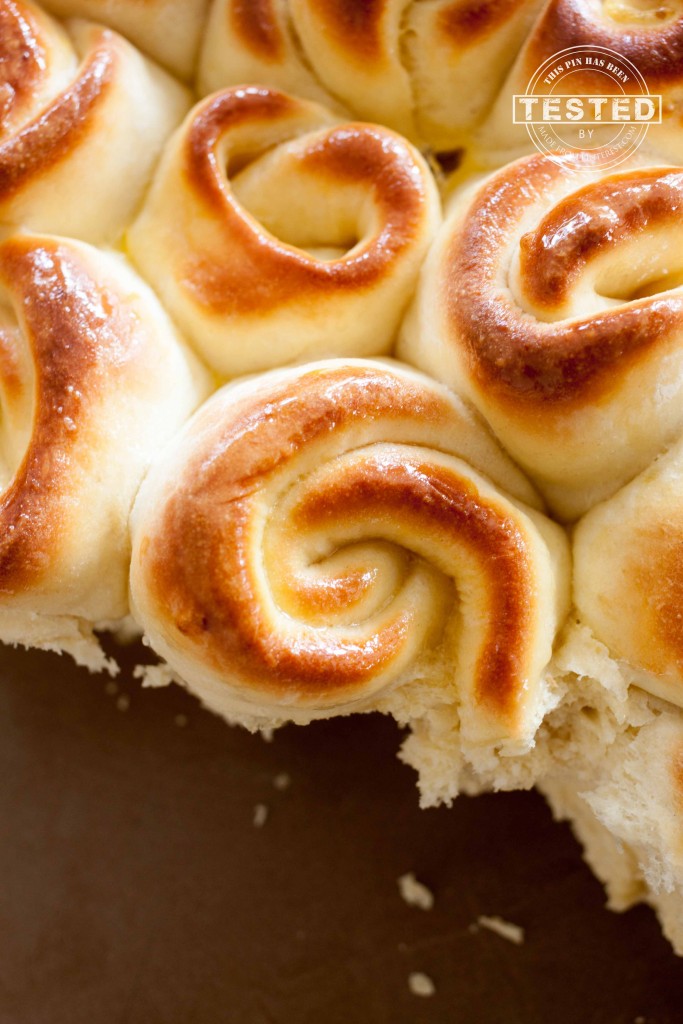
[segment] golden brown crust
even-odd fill
[[[363,421],[364,431],[374,422],[431,421],[436,431],[453,416],[446,398],[378,369],[343,368],[306,373],[236,402],[229,419],[202,425],[201,441],[156,518],[152,532],[143,534],[139,548],[149,599],[163,621],[192,644],[193,656],[217,673],[278,701],[303,693],[306,704],[352,701],[398,656],[413,626],[406,611],[388,618],[377,632],[361,638],[299,630],[294,639],[274,629],[258,589],[258,577],[248,553],[254,524],[253,497],[311,445]],[[407,537],[426,536],[444,551],[459,546],[477,563],[487,598],[487,631],[475,669],[474,704],[515,728],[526,689],[524,674],[534,627],[532,571],[527,541],[516,522],[490,498],[484,498],[457,468],[430,462],[423,449],[404,448],[390,452],[371,452],[297,497],[287,516],[295,536],[326,534],[341,520],[364,521],[369,537],[381,535],[381,522],[399,522]],[[296,595],[305,623],[357,601],[372,581],[360,571],[342,574],[334,588],[306,587]]]
[[[681,541],[683,523],[676,521],[676,510],[672,510],[669,516],[656,525],[638,531],[636,542],[637,557],[630,559],[625,571],[638,592],[648,596],[641,621],[631,624],[631,628],[640,632],[643,639],[639,645],[640,665],[649,671],[662,675],[674,665],[678,673],[683,672],[683,622],[681,618],[681,596],[683,592],[683,561],[681,557]]]
[[[283,58],[285,49],[284,41],[273,10],[273,0],[234,0],[228,6],[227,15],[236,38],[247,49],[263,60],[276,62]]]
[[[22,111],[29,106],[36,86],[39,82],[45,68],[44,45],[38,25],[28,9],[10,0],[3,0],[0,7],[0,133],[10,123],[21,117]]]
[[[388,4],[388,0],[366,0],[362,3],[357,3],[352,0],[318,0],[315,7],[315,12],[325,33],[342,48],[350,59],[359,62],[381,59],[383,50],[382,23]]]
[[[193,500],[216,501],[216,487],[222,503],[230,504],[250,494],[258,483],[287,463],[292,456],[316,440],[365,417],[368,421],[399,422],[405,417],[418,418],[424,423],[438,424],[453,415],[446,400],[423,388],[409,387],[389,372],[383,375],[375,368],[365,370],[355,367],[352,376],[347,369],[342,367],[319,373],[307,373],[297,381],[290,380],[274,390],[265,416],[262,397],[258,394],[242,401],[235,409],[230,423],[217,425],[216,460],[230,450],[229,465],[206,463],[206,453],[201,451],[188,467],[187,478],[197,482],[186,490]]]
[[[62,25],[31,3],[20,0],[0,0],[0,219],[5,223],[98,243],[115,241],[130,221],[146,187],[162,145],[186,112],[190,97],[184,88],[141,55],[122,35],[100,25],[74,20]],[[18,100],[14,90],[19,85],[21,92]]]
[[[438,21],[439,29],[447,40],[463,49],[479,44],[488,36],[507,23],[519,4],[520,0],[457,0],[453,2],[441,10]]]
[[[482,586],[490,596],[491,608],[485,643],[475,670],[474,691],[477,703],[499,715],[513,717],[520,697],[519,663],[532,628],[528,585],[529,567],[524,541],[515,523],[484,503],[471,483],[456,473],[426,462],[412,465],[409,457],[390,466],[386,460],[365,460],[355,476],[348,476],[320,494],[309,496],[304,505],[295,510],[294,524],[306,528],[322,526],[327,519],[337,519],[342,508],[344,516],[393,516],[403,521],[409,531],[437,529],[468,548],[479,563],[483,579]],[[373,667],[359,660],[358,668],[362,673]]]
[[[84,62],[75,81],[65,90],[41,113],[18,131],[0,143],[0,203],[8,201],[17,191],[46,174],[58,163],[68,158],[80,144],[83,137],[92,130],[99,107],[106,97],[111,85],[117,66],[117,54],[112,33],[101,29],[98,40]]]
[[[225,210],[225,189],[223,183],[223,171],[219,164],[216,148],[224,133],[250,122],[271,124],[278,121],[285,121],[296,113],[298,105],[296,100],[281,92],[259,87],[224,90],[197,107],[190,123],[185,145],[185,172],[190,185],[214,213]]]
[[[0,283],[12,299],[35,365],[35,415],[29,447],[13,479],[0,498],[0,593],[17,595],[46,578],[63,520],[63,511],[69,506],[74,470],[73,453],[83,444],[80,434],[90,426],[91,409],[110,372],[114,376],[130,357],[126,352],[136,326],[133,312],[126,310],[107,288],[97,284],[73,252],[55,241],[36,241],[29,237],[11,239],[0,245]],[[2,360],[3,369],[13,357],[10,345]]]
[[[530,39],[525,58],[525,70],[531,78],[543,61],[562,50],[574,46],[599,46],[613,49],[631,61],[645,79],[649,90],[653,92],[683,79],[683,17],[662,21],[654,19],[651,27],[644,26],[642,21],[626,22],[611,21],[610,17],[595,18],[595,9],[602,10],[603,4],[595,5],[586,0],[550,0]],[[587,69],[576,71],[572,76],[572,87],[575,93],[588,92],[599,82],[599,93],[615,91],[617,82],[602,74]],[[624,83],[624,91],[629,92],[638,85],[634,82]]]
[[[683,174],[666,169],[655,168],[614,175],[580,189],[558,202],[533,230],[520,239],[520,272],[525,294],[537,306],[551,311],[561,305],[590,260],[613,250],[615,245],[659,227],[680,222],[683,205]]]
[[[352,253],[327,262],[313,258],[268,236],[269,245],[264,245],[264,235],[238,205],[227,187],[216,149],[223,135],[239,125],[263,121],[271,129],[275,123],[293,120],[305,109],[298,101],[276,91],[257,87],[221,92],[199,108],[189,129],[185,149],[185,171],[188,183],[224,235],[220,260],[214,250],[204,259],[201,254],[187,256],[181,277],[204,307],[222,315],[259,313],[297,301],[307,292],[362,289],[389,275],[397,255],[410,246],[420,231],[425,202],[425,189],[417,174],[413,158],[406,144],[387,130],[364,124],[345,124],[316,137],[300,159],[301,169],[341,184],[355,183],[372,190],[382,221],[380,232]]]
[[[618,384],[617,364],[621,372],[654,348],[664,345],[681,322],[683,300],[679,294],[643,299],[584,317],[547,324],[527,315],[499,287],[500,260],[524,208],[550,190],[566,170],[540,155],[500,171],[481,191],[469,209],[463,228],[455,233],[442,268],[448,327],[453,343],[463,347],[471,371],[480,388],[495,392],[498,399],[518,407],[539,407],[552,401],[569,407],[607,396]],[[521,287],[547,310],[557,305],[591,256],[610,243],[615,233],[626,238],[651,220],[670,219],[682,203],[683,179],[666,168],[644,173],[617,175],[581,190],[575,201],[571,196],[544,220],[540,228],[522,240]],[[563,233],[556,229],[569,223],[571,211],[582,213],[583,224]],[[612,224],[622,213],[627,220],[617,228]],[[591,210],[600,211],[600,217],[591,218]]]

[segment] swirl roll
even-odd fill
[[[184,683],[215,711],[255,727],[380,707],[408,719],[426,702],[458,706],[462,740],[477,746],[501,744],[513,751],[528,747],[546,706],[544,671],[566,603],[569,570],[564,532],[525,502],[538,503],[528,483],[464,405],[438,384],[394,363],[333,360],[273,373],[222,389],[206,403],[146,478],[133,511],[132,607],[151,644]],[[415,696],[421,681],[431,696]]]
[[[41,7],[61,17],[79,17],[109,26],[126,37],[144,52],[183,79],[189,79],[194,71],[208,0],[137,0],[41,0]]]
[[[196,106],[169,144],[141,214],[128,234],[129,252],[202,357],[217,372],[229,376],[265,369],[308,355],[371,355],[389,351],[425,252],[441,219],[437,190],[424,160],[409,143],[382,126],[337,123],[323,107],[260,86],[223,91]]]
[[[207,392],[205,374],[183,348],[152,293],[120,259],[78,242],[47,236],[12,235],[0,241],[0,406],[2,410],[0,522],[0,637],[3,641],[67,651],[92,668],[102,668],[105,659],[91,633],[93,624],[126,616],[129,550],[128,515],[142,475],[161,444],[182,424]]]
[[[203,93],[246,82],[263,82],[327,104],[340,103],[358,117],[385,124],[422,145],[447,151],[460,146],[490,107],[520,47],[541,0],[487,0],[481,4],[466,0],[431,0],[430,4],[408,0],[380,0],[356,5],[341,0],[214,0],[201,56],[199,82]]]
[[[648,93],[662,96],[662,122],[649,125],[646,142],[659,156],[677,163],[683,161],[683,134],[680,129],[683,112],[683,6],[679,0],[663,0],[659,3],[630,0],[548,0],[521,49],[488,119],[479,134],[479,141],[487,148],[497,151],[514,150],[528,151],[529,143],[524,124],[514,124],[511,117],[512,97],[516,94],[524,94],[531,79],[545,62],[567,50],[586,47],[593,54],[609,63],[610,56],[626,58],[640,74],[611,75],[602,68],[588,65],[584,57],[558,87],[552,77],[535,79],[534,95],[549,95],[569,92],[573,95],[602,96],[638,94],[645,84]],[[597,122],[591,124],[594,142],[606,142],[615,138],[614,127],[603,127]],[[571,144],[571,133],[565,125],[562,136]],[[574,137],[574,144],[583,149],[587,144]],[[571,60],[572,53],[563,56]]]
[[[26,0],[0,0],[0,222],[101,242],[118,238],[136,209],[164,140],[181,120],[189,105],[188,94],[177,82],[146,59],[124,39],[108,29],[76,20],[65,28]]]
[[[680,254],[683,176],[678,168],[631,165],[615,174],[588,167],[563,166],[546,157],[534,156],[513,164],[461,194],[430,254],[399,347],[402,356],[444,381],[475,404],[512,455],[533,478],[552,507],[562,518],[574,518],[636,475],[679,433],[683,424],[683,265]]]

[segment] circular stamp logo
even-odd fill
[[[564,161],[568,157],[605,168],[616,166],[628,158],[641,145],[651,125],[661,123],[662,98],[649,93],[644,78],[632,62],[615,51],[601,46],[572,46],[556,53],[543,62],[529,82],[525,94],[513,96],[513,122],[526,125],[530,139],[539,150],[552,158]]]

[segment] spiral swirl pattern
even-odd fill
[[[683,178],[677,168],[637,166],[612,174],[564,166],[537,155],[509,166],[461,195],[427,261],[417,298],[406,325],[401,350],[405,357],[450,384],[475,403],[513,456],[528,470],[560,516],[574,518],[642,470],[683,427],[683,299],[680,251]]]
[[[129,251],[204,359],[217,371],[228,376],[269,368],[312,353],[364,355],[386,352],[395,336],[423,256],[441,217],[436,187],[423,160],[411,145],[384,127],[337,123],[322,107],[267,89],[254,87],[220,92],[194,109],[167,150],[144,209],[128,235]],[[233,178],[230,168],[250,160]]]
[[[525,42],[500,92],[492,112],[478,134],[479,145],[502,152],[513,150],[528,151],[529,143],[524,125],[513,125],[510,113],[513,95],[525,93],[528,84],[539,68],[553,56],[571,48],[587,47],[594,53],[599,46],[630,61],[644,79],[648,92],[662,97],[662,121],[648,127],[647,145],[662,158],[678,163],[683,160],[683,134],[680,127],[683,114],[683,6],[679,0],[664,0],[660,3],[643,3],[637,0],[550,0],[544,6]],[[639,92],[635,74],[625,81],[583,62],[583,66],[573,68],[571,78],[565,80],[573,95],[621,95]],[[561,91],[550,81],[537,80],[533,91],[538,95]],[[593,124],[595,140],[613,138],[614,130]],[[566,127],[562,134],[568,138]]]
[[[534,493],[477,420],[447,390],[394,364],[333,361],[275,374],[216,393],[144,483],[133,514],[132,602],[154,648],[204,701],[227,716],[255,721],[310,718],[374,706],[411,678],[430,678],[438,701],[459,702],[463,735],[474,743],[530,742],[543,700],[542,676],[566,602],[567,568],[564,533],[540,513],[497,490],[497,486],[534,502]]]
[[[127,41],[109,30],[83,22],[70,23],[68,31],[32,4],[19,0],[0,0],[0,222],[78,237],[94,242],[111,241],[119,236],[135,210],[163,142],[190,105],[185,89],[141,56]]]

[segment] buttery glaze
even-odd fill
[[[539,154],[522,158],[461,192],[429,255],[413,306],[404,324],[398,354],[453,387],[476,404],[507,449],[530,474],[558,516],[572,520],[644,469],[683,427],[683,304],[681,244],[683,177],[675,166],[645,166],[643,157],[609,173],[588,162],[557,162]]]
[[[462,230],[456,233],[444,264],[442,277],[449,331],[454,344],[464,346],[471,372],[479,388],[485,388],[517,408],[546,405],[581,406],[615,390],[629,361],[660,350],[683,332],[683,294],[657,295],[588,314],[562,315],[564,302],[598,255],[615,259],[616,246],[658,228],[678,224],[683,197],[683,176],[667,168],[613,174],[561,197],[532,230],[519,236],[519,288],[537,319],[533,321],[515,300],[514,293],[498,288],[501,255],[528,209],[534,207],[566,174],[569,190],[573,173],[542,157],[533,157],[498,173],[473,202]]]
[[[180,85],[144,59],[125,39],[109,29],[83,22],[58,23],[38,7],[20,0],[0,0],[0,221],[99,242],[115,240],[132,215],[162,143],[187,109],[187,94]]]
[[[332,712],[385,695],[430,651],[447,650],[448,665],[457,657],[458,673],[438,670],[437,688],[456,687],[465,705],[466,728],[483,741],[525,736],[540,694],[540,673],[549,655],[557,608],[563,607],[564,537],[543,517],[505,498],[471,468],[480,466],[517,489],[520,483],[480,427],[448,393],[411,372],[359,361],[291,371],[220,393],[206,405],[142,491],[134,513],[133,602],[153,644],[193,689],[228,714],[246,711],[281,716]]]
[[[16,123],[21,119],[23,111],[29,105],[40,88],[46,69],[45,43],[41,38],[39,26],[29,9],[7,0],[0,7],[0,34],[2,59],[0,66],[0,138]]]
[[[27,450],[12,480],[0,497],[0,593],[6,596],[20,594],[48,579],[53,569],[53,559],[81,471],[79,454],[96,427],[94,418],[99,407],[103,381],[121,369],[123,352],[131,358],[136,318],[108,290],[97,285],[72,252],[56,243],[13,239],[0,246],[0,285],[9,290],[23,322],[35,376],[17,370],[21,367],[14,343],[6,336],[3,365],[3,394],[12,407],[36,407]]]
[[[21,190],[30,187],[31,183],[49,174],[51,167],[68,158],[79,146],[85,136],[96,128],[97,107],[104,102],[111,85],[117,62],[116,50],[109,45],[108,33],[102,33],[102,43],[91,52],[81,68],[76,81],[59,95],[45,111],[0,143],[0,208]]]
[[[132,498],[154,452],[185,420],[206,390],[205,376],[189,358],[153,297],[121,260],[74,240],[34,234],[13,234],[0,241],[0,395],[2,406],[3,483],[0,498],[0,638],[39,645],[58,636],[66,617],[72,617],[64,635],[80,630],[75,621],[80,616],[88,623],[120,617],[127,612],[128,535],[127,521]]]
[[[296,100],[261,89],[252,88],[220,94],[196,114],[188,135],[184,170],[199,202],[215,217],[223,237],[223,252],[218,260],[215,251],[207,259],[191,252],[178,273],[199,300],[211,310],[223,313],[267,313],[274,307],[304,298],[307,291],[361,289],[388,275],[394,262],[414,241],[420,230],[427,193],[420,172],[400,139],[372,126],[350,124],[328,130],[324,136],[315,136],[297,158],[301,172],[329,182],[330,188],[348,183],[360,186],[372,195],[382,226],[341,258],[328,261],[316,258],[295,247],[284,245],[258,227],[231,192],[222,167],[231,157],[228,132],[245,121],[264,122],[271,132],[278,121],[284,122],[283,135],[299,113]]]

